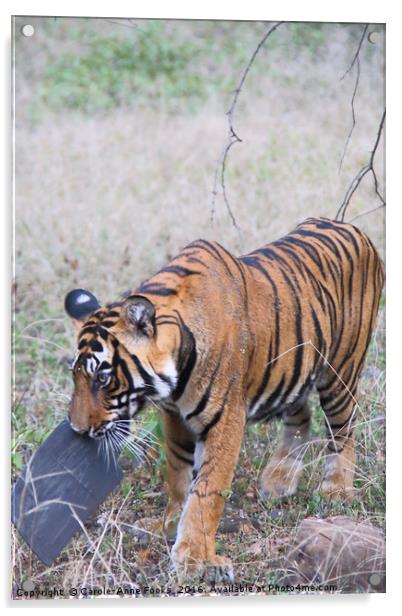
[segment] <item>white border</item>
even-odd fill
[[[203,19],[228,19],[357,22],[387,22],[387,28],[387,253],[387,404],[388,410],[387,437],[387,546],[388,552],[387,595],[318,597],[276,597],[220,600],[218,608],[218,600],[163,600],[118,604],[124,609],[161,609],[169,611],[180,609],[203,610],[228,607],[231,611],[249,606],[260,612],[275,608],[283,613],[321,611],[330,614],[348,607],[357,612],[374,613],[378,616],[378,609],[391,608],[390,601],[397,602],[400,584],[401,525],[401,461],[397,457],[400,449],[401,419],[402,414],[399,370],[401,363],[401,283],[400,264],[401,228],[399,214],[402,210],[402,201],[400,185],[401,127],[400,67],[402,57],[400,23],[397,5],[393,0],[354,2],[339,0],[335,3],[323,2],[317,3],[312,0],[288,1],[272,4],[251,0],[237,5],[231,0],[216,2],[209,0],[193,4],[180,2],[176,0],[140,3],[118,0],[108,4],[97,4],[75,0],[52,2],[48,0],[38,0],[34,3],[25,1],[2,2],[0,25],[3,36],[4,57],[1,66],[4,89],[2,121],[2,166],[3,205],[0,209],[1,215],[2,248],[0,252],[2,261],[2,301],[0,305],[3,328],[1,351],[2,365],[1,373],[3,398],[3,435],[9,435],[9,363],[10,351],[8,342],[10,317],[9,296],[11,243],[10,238],[10,111],[10,15],[47,15],[96,16]],[[0,577],[5,605],[18,610],[37,607],[70,609],[116,608],[107,602],[99,601],[71,605],[64,601],[55,605],[54,601],[18,604],[7,601],[10,586],[9,561],[9,549],[4,549]],[[8,478],[6,474],[2,501],[3,545],[9,546],[9,531]],[[8,438],[3,436],[3,468],[9,473]]]

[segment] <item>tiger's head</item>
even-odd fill
[[[74,381],[74,390],[68,416],[72,429],[81,434],[87,434],[93,438],[103,438],[106,433],[128,425],[132,418],[142,410],[146,402],[168,398],[176,385],[177,375],[171,353],[157,338],[155,305],[142,295],[132,295],[121,301],[101,307],[95,296],[82,288],[69,291],[65,299],[65,310],[78,328],[78,347],[71,367]]]

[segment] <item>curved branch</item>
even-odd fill
[[[365,175],[370,172],[372,173],[374,182],[375,191],[377,195],[382,203],[382,206],[385,206],[385,201],[379,189],[378,179],[374,167],[374,160],[381,136],[385,120],[386,110],[384,110],[379,126],[374,146],[371,152],[369,162],[360,170],[352,181],[347,191],[343,201],[337,212],[335,219],[336,221],[341,216],[340,220],[344,221],[345,214],[350,201]]]
[[[351,100],[352,120],[352,124],[348,134],[346,140],[340,162],[339,167],[339,173],[341,170],[342,166],[346,153],[347,149],[353,133],[356,123],[356,119],[354,103],[359,83],[360,77],[360,61],[357,57],[356,64],[357,69],[355,85]]]
[[[345,77],[352,69],[354,65],[357,60],[367,31],[370,24],[366,24],[364,28],[359,42],[358,47],[350,65],[343,75],[340,80],[342,81]]]
[[[360,77],[360,63],[359,56],[369,25],[370,24],[366,24],[363,30],[357,49],[350,65],[341,78],[340,81],[342,81],[345,77],[352,69],[356,62],[356,75],[355,84],[353,92],[351,101],[352,119],[352,125],[348,134],[343,151],[340,162],[339,167],[339,172],[340,172],[346,153],[347,149],[353,133],[356,123],[355,109],[354,105],[357,91],[359,85]]]
[[[228,112],[226,114],[228,118],[228,135],[226,143],[224,147],[222,156],[215,172],[212,194],[211,213],[211,221],[213,220],[215,212],[215,203],[217,192],[218,177],[220,176],[221,187],[224,201],[234,227],[240,232],[237,222],[229,202],[226,189],[225,174],[228,154],[233,145],[243,140],[238,136],[234,127],[234,116],[237,103],[245,81],[257,55],[264,44],[269,37],[283,22],[277,22],[277,23],[268,30],[255,49],[245,69],[237,87],[234,92],[234,96]]]
[[[355,216],[351,219],[346,222],[351,223],[353,222],[357,219],[364,216],[379,210],[385,207],[385,203],[382,203],[382,204],[365,212],[362,213]]]

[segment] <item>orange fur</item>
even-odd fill
[[[218,243],[199,240],[189,245],[167,266],[136,289],[134,296],[96,311],[85,322],[79,337],[82,356],[89,355],[96,339],[105,350],[103,356],[118,376],[119,392],[140,390],[142,381],[147,394],[161,406],[165,423],[169,504],[165,518],[165,531],[177,537],[171,556],[178,567],[208,568],[216,579],[232,579],[230,561],[215,554],[215,535],[223,509],[225,492],[231,484],[246,421],[266,420],[281,415],[285,425],[278,449],[262,475],[262,490],[270,498],[284,497],[294,492],[302,470],[303,446],[308,437],[310,414],[306,401],[312,388],[317,387],[328,424],[328,461],[322,485],[324,491],[350,496],[353,483],[354,446],[353,433],[354,410],[363,362],[374,326],[384,278],[382,263],[369,239],[354,226],[325,219],[309,219],[284,238],[242,257],[235,258]],[[115,410],[92,411],[79,422],[77,408],[95,409],[100,400],[91,394],[94,375],[88,375],[86,387],[76,373],[76,388],[73,405],[74,421],[88,428],[103,424],[105,412],[114,420]],[[125,394],[119,394],[120,413],[125,412]],[[107,408],[112,394],[106,391],[102,399]]]

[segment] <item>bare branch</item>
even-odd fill
[[[356,74],[356,78],[355,85],[351,101],[352,117],[352,125],[347,136],[340,162],[339,167],[339,172],[340,172],[346,153],[347,149],[355,127],[356,123],[355,109],[354,104],[360,78],[360,61],[357,56],[356,65],[357,69]]]
[[[336,214],[335,220],[338,220],[341,215],[341,221],[344,221],[345,214],[350,201],[365,175],[371,172],[373,176],[375,191],[377,195],[382,203],[382,206],[385,206],[385,201],[379,190],[378,179],[374,167],[374,160],[375,156],[381,136],[385,120],[386,110],[384,110],[377,133],[376,139],[370,157],[368,164],[366,165],[360,170],[352,181],[347,191],[343,201]]]
[[[346,222],[351,223],[357,219],[364,216],[379,210],[385,207],[385,203],[382,203],[382,204],[378,206],[367,211],[357,215],[348,221]]]
[[[363,30],[360,41],[359,42],[358,47],[350,65],[343,75],[340,80],[342,81],[345,77],[352,69],[354,65],[358,58],[362,45],[364,41],[367,30],[368,30],[369,24],[366,24]]]
[[[343,75],[340,80],[342,81],[345,77],[352,69],[356,62],[356,75],[355,84],[353,92],[351,101],[352,117],[352,125],[348,134],[343,151],[340,162],[339,167],[339,172],[340,172],[346,153],[347,149],[353,133],[356,123],[355,109],[354,105],[357,91],[359,85],[360,75],[360,63],[359,56],[369,25],[370,24],[366,24],[364,28],[356,51],[351,63],[348,68]]]
[[[131,18],[126,18],[128,19],[116,19],[118,20],[110,19],[105,20],[112,24],[132,29],[140,30],[140,29],[137,23]],[[130,23],[125,23],[125,21],[127,22],[128,21]]]
[[[234,127],[234,118],[236,106],[245,81],[257,55],[264,44],[269,37],[283,22],[277,22],[277,23],[268,30],[257,46],[253,53],[234,93],[233,100],[227,113],[228,121],[228,135],[222,156],[215,172],[212,194],[211,213],[211,221],[213,220],[215,212],[215,204],[217,193],[218,178],[220,177],[222,192],[225,204],[233,224],[236,229],[240,232],[238,225],[229,202],[226,189],[225,174],[228,154],[230,150],[235,143],[239,143],[243,140],[238,136]]]

